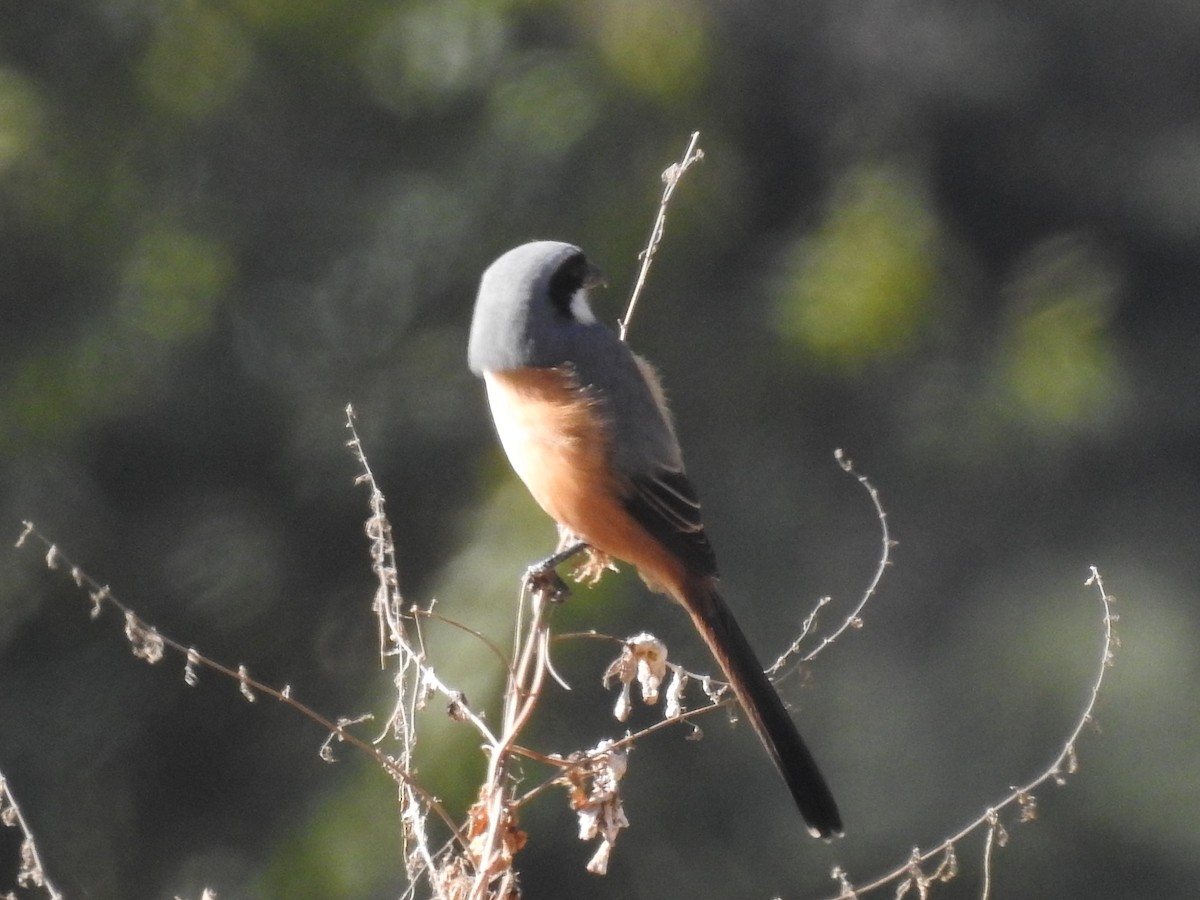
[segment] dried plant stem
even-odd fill
[[[489,761],[487,777],[481,793],[481,804],[487,827],[480,840],[471,843],[471,852],[477,873],[469,895],[472,900],[484,900],[488,897],[507,898],[512,888],[512,854],[523,839],[516,827],[514,812],[517,805],[509,777],[509,763],[514,752],[524,755],[516,746],[516,740],[536,708],[549,666],[549,631],[546,619],[547,600],[540,591],[532,589],[528,578],[522,582],[514,650],[517,663],[509,671],[504,698],[501,737],[488,746]],[[530,609],[528,624],[523,626],[527,604]]]
[[[17,881],[18,885],[29,888],[40,888],[50,900],[63,900],[63,895],[53,883],[48,876],[39,854],[33,834],[2,772],[0,772],[0,824],[18,828],[22,835]]]
[[[887,520],[887,515],[881,503],[878,492],[865,475],[860,474],[854,469],[853,462],[847,458],[842,450],[838,448],[835,452],[835,457],[843,471],[854,476],[865,489],[874,507],[880,526],[881,554],[872,578],[857,605],[834,631],[822,639],[818,646],[801,658],[803,662],[810,662],[826,647],[835,641],[849,629],[861,627],[861,613],[876,592],[886,570],[890,565],[890,550],[897,545],[891,538]]]
[[[619,322],[619,336],[622,341],[626,340],[627,332],[639,298],[647,279],[654,255],[664,235],[667,209],[673,194],[684,173],[695,163],[703,159],[704,155],[698,144],[700,133],[697,131],[692,133],[687,147],[681,159],[667,168],[661,176],[665,186],[647,245],[640,255],[641,263],[637,279],[624,316]]]
[[[1096,588],[1103,612],[1103,644],[1096,676],[1093,680],[1088,700],[1078,722],[1067,738],[1062,750],[1042,773],[1024,785],[1014,788],[997,804],[989,808],[980,816],[924,853],[915,850],[907,862],[893,870],[867,883],[852,886],[842,868],[834,869],[833,877],[842,885],[842,892],[829,900],[858,896],[898,882],[898,896],[905,892],[907,884],[922,892],[935,877],[921,873],[921,866],[928,864],[938,857],[952,857],[956,845],[969,835],[982,828],[987,827],[983,860],[985,884],[985,892],[990,889],[992,851],[995,844],[1004,845],[1006,832],[999,818],[1000,811],[1015,805],[1027,811],[1033,808],[1033,792],[1048,782],[1064,783],[1066,776],[1075,772],[1077,767],[1076,745],[1084,729],[1093,722],[1093,715],[1107,670],[1112,666],[1117,642],[1114,627],[1118,617],[1112,612],[1113,598],[1106,592],[1099,571],[1093,566],[1086,584]],[[938,868],[933,874],[940,877],[945,874]]]
[[[999,824],[997,815],[994,810],[989,810],[988,821],[989,826],[986,832],[982,860],[982,875],[983,881],[981,891],[980,900],[989,900],[991,892],[991,872],[992,852],[996,841]]]
[[[407,785],[418,794],[454,833],[458,834],[458,827],[432,795],[414,781],[402,765],[393,758],[347,729],[352,720],[333,721],[293,697],[289,686],[279,689],[253,678],[244,665],[234,668],[216,661],[158,631],[155,627],[144,622],[132,608],[121,602],[107,585],[102,585],[69,558],[31,522],[25,520],[23,531],[16,544],[19,548],[32,537],[46,547],[46,564],[50,569],[66,568],[77,586],[87,590],[92,604],[93,617],[98,616],[106,605],[120,611],[125,624],[125,631],[135,654],[151,662],[161,659],[163,649],[171,649],[186,660],[185,677],[195,684],[195,668],[200,667],[212,671],[236,683],[245,698],[252,702],[260,695],[268,696],[290,707],[319,726],[335,740],[348,744],[369,755],[397,781]]]
[[[887,519],[878,491],[866,476],[856,471],[853,463],[841,449],[836,449],[834,456],[843,471],[854,476],[867,493],[874,508],[880,529],[880,556],[872,577],[857,604],[836,629],[822,638],[817,646],[798,660],[802,663],[811,662],[828,646],[841,637],[847,630],[860,628],[862,624],[862,612],[877,592],[885,572],[891,564],[890,552],[897,544],[891,537]],[[768,675],[775,675],[783,670],[790,660],[800,653],[802,645],[814,627],[820,610],[830,602],[830,598],[822,597],[806,618],[799,635],[784,653],[766,670]],[[776,683],[782,682],[795,669],[791,669],[776,679]]]

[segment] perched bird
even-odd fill
[[[718,589],[716,560],[701,520],[699,503],[684,470],[680,448],[656,372],[592,314],[586,291],[602,283],[602,276],[576,245],[538,240],[505,252],[483,273],[475,305],[468,347],[469,368],[484,380],[495,426],[512,466],[541,507],[566,530],[600,552],[634,565],[647,584],[681,603],[718,662],[759,738],[770,753],[813,836],[828,837],[842,833],[841,816],[824,778]]]

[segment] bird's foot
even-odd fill
[[[530,590],[541,594],[552,603],[564,602],[570,595],[569,587],[556,570],[557,566],[589,548],[585,542],[575,541],[568,546],[559,550],[545,559],[532,565],[527,569],[524,580]]]

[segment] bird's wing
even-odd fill
[[[633,518],[656,539],[682,559],[693,574],[701,576],[715,576],[717,571],[715,555],[707,538],[700,514],[700,505],[690,481],[681,469],[659,469],[651,475],[630,478],[631,488],[623,499],[623,505]]]

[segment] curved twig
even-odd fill
[[[1088,700],[1078,722],[1067,738],[1062,750],[1042,773],[1026,784],[1013,788],[1007,796],[970,823],[928,850],[914,853],[903,865],[865,884],[851,885],[843,869],[834,869],[833,876],[842,886],[842,892],[829,900],[842,900],[847,897],[856,897],[896,882],[906,877],[913,881],[930,876],[919,876],[921,866],[939,857],[952,857],[957,843],[980,828],[988,826],[983,860],[985,885],[990,885],[990,873],[993,844],[1003,844],[1006,833],[999,819],[999,812],[1016,804],[1024,810],[1032,809],[1034,791],[1051,780],[1059,784],[1065,783],[1065,777],[1078,769],[1076,745],[1084,729],[1093,722],[1093,714],[1106,672],[1113,664],[1116,641],[1114,626],[1117,617],[1112,611],[1113,598],[1105,591],[1099,571],[1092,565],[1086,584],[1097,588],[1103,611],[1103,646],[1096,678],[1093,682]]]

